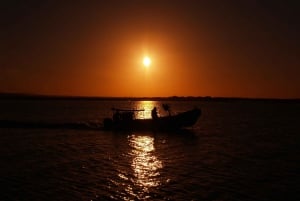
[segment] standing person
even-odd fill
[[[151,112],[152,119],[157,119],[158,117],[157,113],[157,109],[158,108],[154,107]]]

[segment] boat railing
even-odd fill
[[[146,119],[145,111],[146,112],[150,112],[144,109],[125,109],[115,108],[111,108],[114,114],[116,113],[120,113],[126,116],[128,114],[132,114],[134,120],[135,119]]]

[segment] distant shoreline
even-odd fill
[[[300,102],[300,99],[291,99],[269,98],[254,98],[232,97],[222,97],[200,96],[182,96],[160,97],[108,97],[86,96],[69,96],[47,95],[26,94],[16,93],[0,93],[0,100],[92,100],[99,101],[103,100],[103,101],[107,100],[107,101],[111,100],[120,101],[140,101],[144,100],[159,101],[219,101],[223,102],[230,101],[270,101],[291,102]]]

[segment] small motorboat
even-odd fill
[[[201,115],[201,109],[197,108],[176,114],[177,115],[171,115],[160,117],[155,116],[150,119],[136,119],[134,114],[137,112],[143,111],[145,110],[123,109],[119,109],[113,108],[113,118],[105,118],[103,122],[104,128],[106,130],[112,130],[135,131],[139,130],[156,131],[164,131],[177,130],[185,128],[192,127],[196,123],[198,119]]]

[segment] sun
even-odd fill
[[[151,64],[151,59],[147,56],[146,55],[143,59],[143,63],[145,67],[149,67]]]

